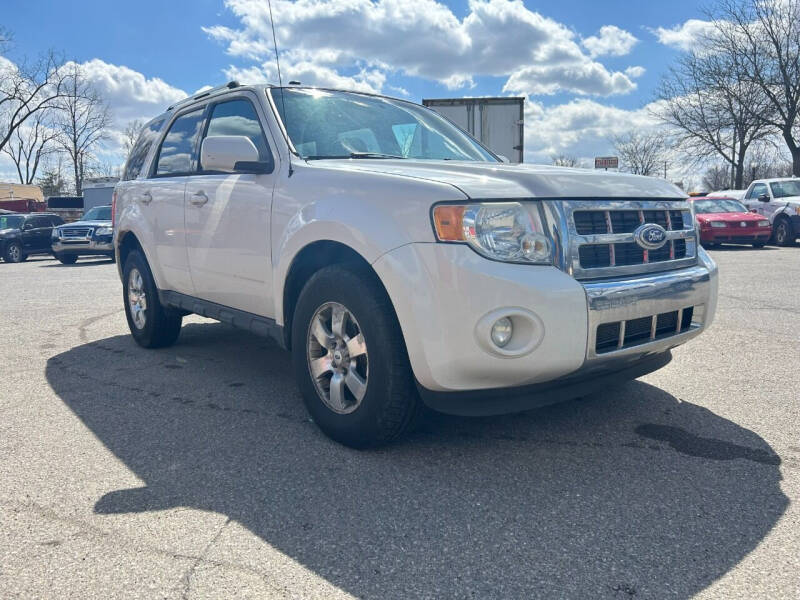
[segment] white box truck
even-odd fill
[[[506,157],[510,162],[519,163],[523,162],[524,114],[524,97],[477,97],[475,98],[423,99],[423,105],[430,108],[450,120],[469,133],[496,154]]]

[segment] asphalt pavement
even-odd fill
[[[395,445],[375,451],[353,451],[327,440],[308,419],[291,374],[289,355],[270,341],[197,317],[187,318],[177,346],[152,352],[138,348],[128,334],[115,264],[87,258],[70,267],[45,258],[0,265],[0,598],[638,598],[800,598],[800,247],[776,249],[727,248],[711,252],[720,265],[720,298],[716,322],[706,334],[675,351],[672,364],[644,378],[573,401],[517,415],[487,418],[428,417],[419,430]]]

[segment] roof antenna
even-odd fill
[[[288,132],[288,116],[285,105],[285,91],[283,87],[279,59],[279,53],[276,38],[273,15],[271,5],[271,0],[268,0],[268,4],[272,31],[273,41],[275,53],[279,84],[281,91],[281,99],[283,114],[284,127],[286,132],[289,165],[288,166],[288,176],[291,177],[293,173],[291,143]]]

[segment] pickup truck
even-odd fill
[[[767,218],[772,226],[772,236],[775,243],[780,246],[791,246],[800,235],[800,178],[777,178],[752,181],[745,194],[744,202],[750,210]]]
[[[713,322],[717,297],[717,267],[701,247],[685,194],[665,180],[616,173],[507,163],[437,113],[413,103],[377,95],[309,87],[243,86],[234,82],[181,101],[146,125],[128,160],[113,200],[114,238],[127,321],[135,342],[150,349],[176,343],[184,315],[195,313],[273,338],[292,353],[295,376],[310,417],[333,439],[354,447],[376,446],[398,438],[424,407],[459,415],[490,415],[524,410],[584,395],[596,388],[642,376],[669,363],[671,349],[697,336]]]

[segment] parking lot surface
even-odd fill
[[[291,375],[289,355],[271,342],[198,317],[187,318],[178,345],[157,352],[140,349],[128,335],[116,266],[106,261],[83,260],[70,267],[45,258],[0,267],[0,598],[557,598],[800,598],[800,248],[730,249],[712,252],[720,267],[720,303],[715,324],[705,335],[677,350],[671,365],[644,378],[573,401],[522,414],[480,419],[432,416],[402,442],[377,451],[353,451],[329,441],[309,422]]]

